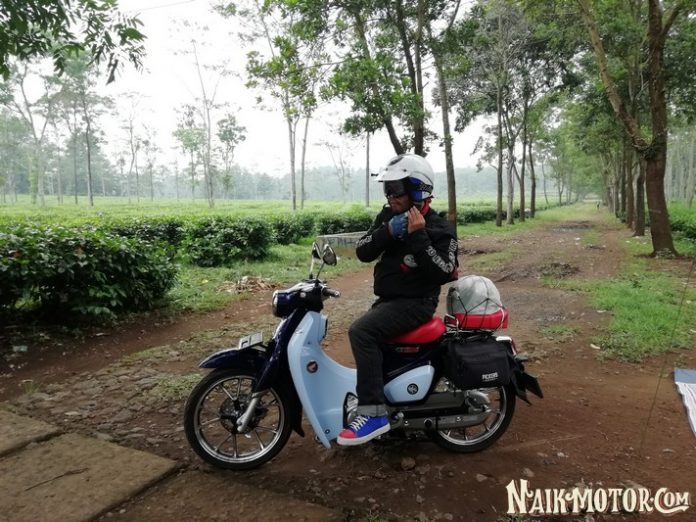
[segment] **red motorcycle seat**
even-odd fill
[[[467,330],[496,330],[502,328],[504,329],[508,327],[508,311],[504,308],[492,314],[481,315],[471,314],[455,314],[455,315],[459,328]]]
[[[445,333],[446,327],[443,321],[438,317],[434,317],[428,322],[407,333],[398,336],[387,341],[388,344],[427,344],[435,341]]]

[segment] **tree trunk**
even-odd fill
[[[87,185],[88,201],[90,206],[94,206],[93,193],[93,188],[92,169],[91,160],[90,125],[88,121],[85,133],[86,146],[87,158]]]
[[[195,162],[193,149],[190,153],[191,157],[191,193],[192,201],[195,201]]]
[[[624,167],[625,205],[626,203],[625,218],[625,223],[627,227],[633,230],[635,223],[635,208],[634,177],[633,173],[635,166],[633,159],[634,154],[629,145],[626,146],[626,159]]]
[[[305,191],[305,172],[306,158],[307,142],[308,130],[310,119],[309,115],[307,115],[305,121],[301,158],[300,183],[300,209],[304,209]]]
[[[636,181],[636,192],[635,196],[636,204],[636,215],[634,236],[643,237],[645,234],[645,160],[641,158],[639,160],[639,174]]]
[[[448,220],[456,234],[457,224],[456,182],[453,162],[452,139],[449,117],[449,99],[441,57],[438,53],[434,53],[434,61],[438,79],[438,83],[440,94],[440,102],[442,114],[442,119],[446,166],[447,185],[448,197]]]
[[[664,191],[664,183],[667,147],[667,110],[665,86],[664,47],[667,35],[674,21],[683,7],[681,3],[674,3],[663,24],[663,8],[661,0],[648,0],[648,85],[652,133],[652,139],[649,143],[642,134],[637,121],[629,113],[609,73],[608,61],[589,0],[577,0],[581,13],[586,25],[599,67],[600,76],[609,100],[617,117],[622,124],[634,148],[646,161],[646,188],[654,256],[664,251],[675,254]]]
[[[366,166],[365,189],[365,200],[366,208],[370,206],[370,170],[370,134],[368,131],[366,138]]]
[[[533,218],[535,217],[536,209],[536,178],[535,174],[533,158],[532,153],[533,149],[532,145],[532,141],[530,138],[528,145],[529,152],[528,154],[530,170],[531,187],[530,202],[530,217]]]
[[[296,148],[295,150],[296,136],[296,130],[290,117],[291,116],[286,116],[286,120],[288,128],[289,147],[290,159],[290,172],[291,192],[292,210],[296,211],[297,207],[296,200],[296,183],[295,160]]]
[[[514,159],[514,150],[508,150],[508,162],[506,179],[507,185],[507,215],[506,224],[514,224],[514,177],[513,170],[515,166]]]
[[[543,159],[541,163],[542,179],[542,187],[544,195],[546,207],[548,208],[549,204],[547,190],[546,182],[546,178]]]
[[[407,31],[407,24],[404,19],[404,11],[402,0],[396,0],[393,4],[396,15],[396,27],[400,37],[403,54],[406,62],[408,76],[410,80],[409,85],[412,94],[419,99],[421,111],[419,111],[421,115],[426,113],[423,107],[422,86],[422,78],[420,68],[420,53],[419,42],[415,42],[415,64]],[[414,135],[414,153],[425,157],[424,140],[425,136],[423,118],[422,116],[416,116],[411,123]],[[422,21],[419,16],[418,28],[415,32],[416,36],[422,33]]]
[[[496,96],[497,123],[497,142],[498,154],[497,177],[497,188],[496,211],[496,226],[502,226],[502,210],[503,188],[503,178],[502,174],[503,164],[502,135],[502,96],[501,87],[498,85]]]
[[[692,136],[688,145],[689,156],[687,164],[688,164],[688,176],[687,187],[685,195],[685,200],[688,207],[691,208],[694,197],[694,193],[696,188],[696,170],[694,164],[694,155],[695,151],[694,148],[695,140]]]

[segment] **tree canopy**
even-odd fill
[[[24,61],[36,58],[50,57],[57,72],[62,73],[65,69],[68,57],[87,52],[95,64],[105,64],[108,82],[113,81],[118,67],[125,59],[139,68],[144,51],[143,43],[146,36],[139,30],[140,23],[137,17],[129,17],[119,13],[117,0],[1,0],[0,5],[0,73],[6,80],[10,74],[12,57]]]

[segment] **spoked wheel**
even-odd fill
[[[499,439],[507,429],[513,417],[516,401],[516,397],[513,387],[510,385],[505,387],[489,388],[484,388],[476,390],[488,396],[489,403],[486,407],[489,413],[480,425],[429,432],[431,436],[438,445],[450,451],[462,453],[473,453],[486,449]]]
[[[199,456],[212,465],[226,469],[243,470],[257,467],[273,458],[285,445],[291,433],[290,416],[282,393],[272,387],[264,393],[255,409],[247,428],[241,432],[237,426],[237,420],[243,415],[250,401],[256,378],[240,370],[215,370],[204,378],[192,391],[185,406],[184,420],[185,432],[190,445]]]

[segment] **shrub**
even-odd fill
[[[672,230],[680,232],[687,238],[692,240],[696,240],[696,210],[687,207],[683,205],[674,204],[669,206],[669,214]]]
[[[307,212],[301,212],[297,214],[296,213],[295,218],[297,223],[300,231],[300,237],[305,237],[310,236],[314,233],[315,229],[316,214]]]
[[[264,220],[249,218],[214,217],[201,219],[190,227],[184,247],[189,259],[196,265],[206,267],[226,265],[232,264],[236,260],[255,259],[262,259],[267,255],[273,232],[271,226]]]
[[[458,209],[457,216],[457,224],[463,224],[482,223],[496,219],[496,209],[493,207],[469,207]]]
[[[304,235],[310,235],[308,234],[303,234],[304,230],[301,222],[296,216],[290,215],[283,215],[279,216],[273,216],[268,219],[269,223],[273,231],[273,235],[275,242],[282,245],[286,245],[297,242]]]
[[[12,226],[5,232],[0,232],[0,305],[6,313],[22,302],[59,318],[72,314],[85,318],[113,318],[119,311],[149,309],[174,284],[176,269],[162,251],[143,241],[124,238],[99,230],[68,229],[60,226],[34,226]]]
[[[122,237],[135,238],[151,242],[162,242],[173,247],[178,247],[185,237],[185,222],[179,219],[167,218],[143,219],[141,218],[118,222],[115,222],[109,227],[113,233]]]
[[[336,234],[343,233],[363,231],[367,230],[372,224],[374,217],[364,211],[352,211],[344,213],[318,214],[316,220],[316,231],[318,235]]]

